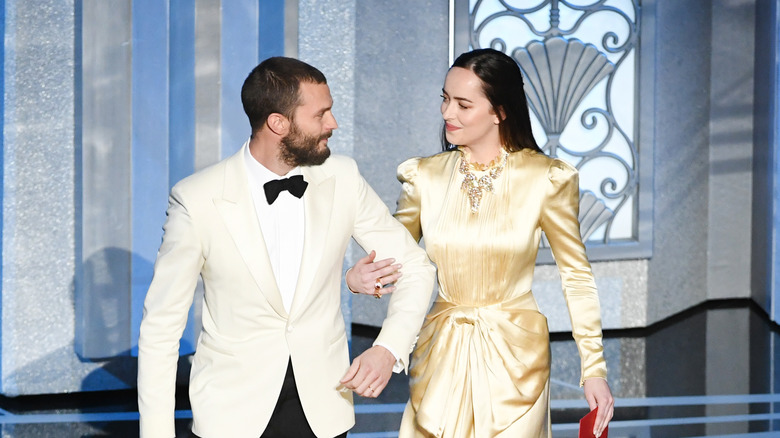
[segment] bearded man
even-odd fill
[[[343,437],[354,424],[352,393],[375,398],[385,387],[393,371],[406,370],[408,356],[427,309],[433,289],[433,269],[425,253],[391,214],[360,174],[352,158],[330,155],[327,141],[338,125],[332,113],[332,98],[324,75],[316,68],[292,58],[276,57],[265,60],[250,73],[242,87],[242,102],[251,126],[251,137],[236,154],[177,183],[171,190],[162,243],[157,257],[153,280],[146,297],[139,341],[138,397],[141,437],[174,438],[175,378],[179,344],[199,276],[204,284],[202,327],[192,365],[189,389],[193,418],[193,434],[202,438]],[[376,290],[364,291],[379,298],[392,289],[387,317],[374,344],[350,364],[345,327],[340,308],[340,290],[343,258],[351,237],[372,254],[361,262],[386,260],[377,275]],[[397,273],[401,263],[405,275]]]

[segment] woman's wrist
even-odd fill
[[[349,291],[353,294],[359,294],[359,292],[354,291],[350,286],[348,280],[348,276],[350,272],[352,269],[352,267],[351,267],[346,271],[345,276],[345,283]]]

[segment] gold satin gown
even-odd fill
[[[399,165],[398,178],[403,184],[396,216],[418,241],[423,235],[428,255],[438,268],[439,295],[424,323],[412,357],[410,375],[410,399],[403,416],[399,437],[512,437],[550,437],[549,400],[550,351],[546,318],[539,311],[531,290],[533,273],[542,230],[546,235],[558,266],[582,365],[581,382],[590,377],[606,378],[606,367],[603,355],[599,300],[590,266],[581,240],[578,219],[579,192],[577,171],[565,162],[528,150],[509,153],[502,173],[493,180],[493,192],[484,193],[477,212],[472,212],[470,197],[460,188],[465,175],[458,171],[462,160],[469,158],[461,151],[452,151],[425,158],[413,158]],[[478,179],[486,172],[472,171]]]

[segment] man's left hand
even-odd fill
[[[356,358],[344,376],[340,381],[345,387],[364,397],[376,398],[383,390],[386,386],[392,374],[392,370],[396,360],[392,353],[384,347],[380,346],[373,346]]]

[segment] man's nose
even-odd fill
[[[338,124],[335,118],[331,113],[328,118],[326,120],[326,127],[327,129],[332,131],[333,130],[338,129]]]

